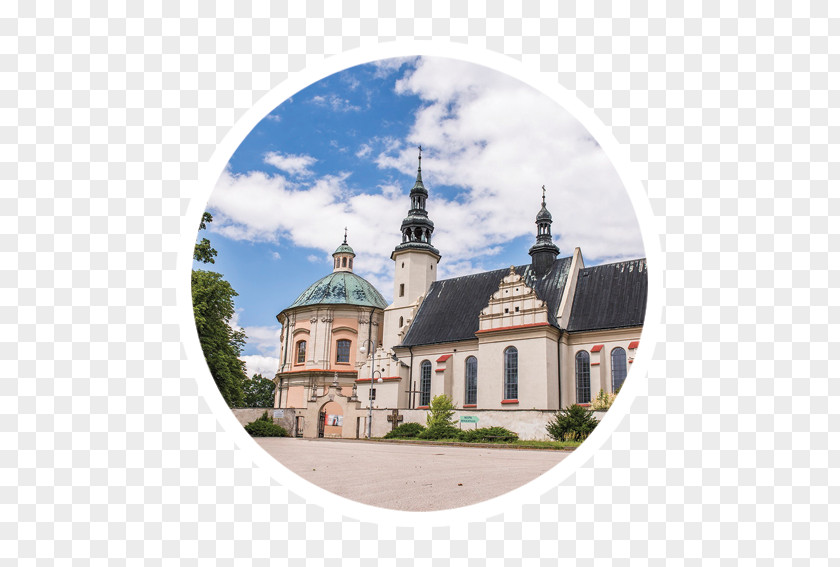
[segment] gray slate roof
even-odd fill
[[[633,260],[580,269],[568,327],[569,332],[636,326],[641,326],[644,322],[646,306],[648,281],[646,259]]]
[[[488,304],[491,294],[498,290],[501,280],[510,272],[508,268],[434,282],[416,314],[401,346],[411,346],[474,339],[479,327],[479,313]],[[542,278],[535,278],[530,264],[514,267],[515,271],[524,278],[527,285],[535,290],[539,298],[547,303],[550,324],[557,325],[555,316],[565,287],[571,263],[571,257],[556,259],[551,269]]]
[[[374,286],[359,276],[351,272],[334,272],[320,279],[308,287],[287,309],[304,306],[313,305],[345,304],[379,308],[384,309],[387,305],[386,301]]]

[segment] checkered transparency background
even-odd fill
[[[532,564],[572,556],[593,564],[614,558],[629,560],[699,558],[824,565],[840,556],[840,493],[836,437],[840,423],[831,399],[838,395],[838,266],[840,197],[828,187],[840,178],[840,4],[833,2],[691,2],[541,3],[531,2],[355,2],[233,3],[217,10],[208,2],[56,3],[25,1],[0,3],[0,375],[0,556],[29,565],[44,559],[189,563],[201,558],[288,560],[293,564],[370,565],[377,557],[391,564],[480,564]],[[556,81],[591,108],[628,152],[649,199],[665,269],[665,305],[647,318],[665,321],[643,391],[604,448],[555,489],[487,520],[449,526],[384,525],[324,509],[273,481],[225,434],[199,392],[197,368],[184,354],[176,294],[176,259],[184,217],[201,169],[233,124],[257,99],[295,73],[357,46],[387,45],[400,37],[460,43],[510,57]]]

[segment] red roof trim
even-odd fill
[[[640,341],[632,341],[628,347],[630,349],[634,349],[638,348],[639,342]]]
[[[448,359],[452,357],[452,354],[445,354],[447,355],[443,355],[436,360],[438,363],[447,361]]]
[[[591,352],[599,352],[603,349],[604,345],[603,344],[599,344],[592,347]]]
[[[383,382],[384,381],[390,381],[398,380],[402,379],[398,376],[393,376],[391,377],[382,377]],[[355,381],[356,382],[370,382],[372,378],[360,378]],[[379,377],[374,380],[379,380]]]
[[[480,330],[476,331],[476,334],[491,332],[496,331],[503,331],[524,328],[537,327],[550,326],[550,323],[536,323],[534,324],[529,324],[512,326]]]
[[[327,373],[332,373],[337,372],[340,374],[358,374],[355,370],[329,369],[321,369],[313,368],[311,369],[294,370],[279,373],[282,375],[286,375],[296,373],[316,372]]]
[[[503,404],[518,404],[520,400],[516,399],[504,399],[500,402]]]

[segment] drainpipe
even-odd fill
[[[558,348],[558,409],[563,409],[562,402],[562,365],[561,348],[562,331],[558,338],[557,344]]]
[[[413,409],[414,395],[412,383],[413,373],[413,357],[412,346],[409,346],[410,360],[409,380],[408,381],[409,392],[408,409]]]

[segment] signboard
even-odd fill
[[[325,425],[330,426],[343,426],[343,415],[326,414],[325,419]]]
[[[463,423],[478,423],[479,419],[478,416],[461,416],[460,418],[460,422]]]
[[[284,409],[275,409],[273,413],[273,417],[276,419],[283,418],[284,416]]]

